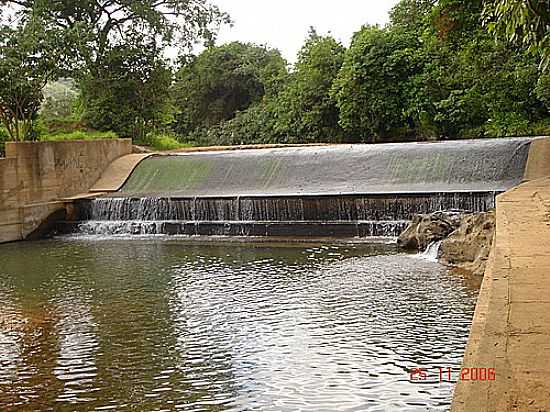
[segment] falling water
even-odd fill
[[[420,257],[428,261],[432,262],[436,262],[438,261],[439,253],[442,243],[442,241],[434,241],[429,244],[425,251],[420,254]]]
[[[404,195],[325,196],[289,197],[169,198],[134,198],[110,197],[82,200],[76,203],[79,224],[76,225],[79,232],[91,235],[157,234],[184,235],[265,236],[298,236],[313,237],[334,236],[357,237],[380,236],[396,237],[402,232],[415,214],[439,210],[451,210],[486,211],[494,206],[496,192],[483,193],[443,193]],[[70,230],[74,230],[74,225],[70,225]]]

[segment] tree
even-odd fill
[[[77,90],[73,80],[69,79],[61,79],[54,82],[48,83],[44,89],[44,100],[40,109],[40,115],[42,119],[48,122],[53,121],[62,121],[74,117],[75,107],[77,103],[79,95],[79,91]]]
[[[308,38],[299,53],[294,72],[288,84],[277,97],[277,130],[287,136],[286,141],[291,142],[307,142],[330,141],[335,142],[341,140],[343,132],[338,124],[339,112],[335,102],[330,94],[331,87],[343,63],[345,48],[331,36],[319,36],[312,27]]]
[[[430,23],[429,18],[431,13],[436,2],[435,0],[402,0],[393,7],[390,11],[390,26],[394,28],[398,28],[402,30],[410,31],[414,31],[421,35],[426,26]]]
[[[501,35],[511,42],[519,42],[526,46],[529,51],[541,55],[541,68],[546,71],[550,65],[550,2],[547,0],[487,0],[485,8],[485,21],[490,31],[497,35]]]
[[[124,45],[113,47],[103,59],[102,64],[97,66],[94,74],[81,78],[80,84],[83,109],[82,117],[90,126],[98,130],[107,131],[111,130],[122,136],[127,136],[139,140],[144,138],[147,131],[153,129],[166,123],[165,118],[170,109],[169,89],[172,82],[172,72],[165,61],[159,57],[153,46],[143,48],[139,42],[134,45]]]
[[[179,111],[175,127],[176,131],[182,135],[186,135],[199,128],[209,128],[234,117],[237,112],[245,110],[252,105],[260,102],[264,96],[274,96],[287,74],[286,63],[278,51],[261,46],[234,42],[221,46],[208,48],[198,56],[189,58],[178,71],[173,91],[176,105]]]
[[[406,90],[409,79],[420,71],[422,63],[418,53],[420,46],[418,35],[399,30],[386,30],[371,26],[365,26],[353,36],[352,43],[345,56],[343,65],[332,89],[332,95],[340,111],[340,124],[353,140],[364,142],[374,142],[379,139],[390,139],[395,138],[396,129],[411,126],[412,120],[407,115]]]
[[[59,43],[71,48],[66,55],[72,57],[72,74],[78,81],[83,94],[84,109],[90,124],[102,128],[110,127],[127,135],[139,136],[143,134],[143,128],[152,123],[154,116],[150,113],[169,102],[159,103],[159,98],[166,98],[168,87],[166,79],[170,78],[162,54],[167,45],[176,45],[182,52],[201,40],[212,43],[217,26],[230,21],[228,16],[206,0],[6,0],[2,2],[16,9],[23,19],[38,15],[46,31],[55,30],[60,33]],[[129,61],[139,66],[128,66]]]
[[[48,82],[56,78],[65,66],[66,60],[63,53],[57,46],[56,33],[45,31],[41,21],[30,15],[30,18],[23,21],[15,28],[4,26],[0,27],[0,120],[12,140],[19,141],[33,139],[33,124],[37,117],[43,98],[43,89]]]
[[[55,27],[63,30],[72,37],[74,52],[78,53],[77,57],[84,60],[88,69],[93,69],[94,64],[109,56],[113,47],[119,47],[125,44],[136,44],[136,39],[142,39],[142,46],[149,46],[153,42],[159,51],[168,45],[176,45],[182,49],[189,48],[199,40],[209,42],[213,41],[218,25],[229,22],[229,17],[215,6],[210,4],[205,0],[40,0],[3,0],[4,4],[16,8],[22,16],[36,15],[49,27]]]
[[[425,38],[424,45],[428,57],[423,76],[423,82],[417,95],[422,97],[437,135],[448,138],[495,136],[505,136],[531,133],[531,125],[543,120],[545,115],[541,101],[537,99],[534,90],[538,77],[537,68],[538,62],[523,49],[494,39],[488,34],[481,24],[483,6],[480,1],[465,2],[454,0],[442,0],[432,10],[433,34]]]

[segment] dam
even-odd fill
[[[528,138],[450,142],[370,145],[345,145],[188,153],[151,156],[141,161],[131,172],[122,186],[107,194],[77,201],[75,222],[64,224],[64,231],[78,230],[88,234],[146,234],[305,237],[347,237],[398,236],[415,214],[443,210],[486,211],[495,207],[495,196],[519,184],[523,179],[531,142]]]
[[[347,145],[201,151],[178,153],[132,154],[131,141],[7,144],[7,157],[0,160],[0,243],[0,296],[0,410],[123,410],[135,405],[144,410],[190,410],[217,411],[268,410],[337,411],[341,410],[440,411],[490,411],[545,410],[550,398],[547,354],[550,340],[548,308],[550,185],[550,153],[548,139],[513,139],[379,145]],[[454,209],[484,211],[496,207],[497,229],[483,282],[450,270],[426,254],[408,254],[398,250],[394,239],[415,213]],[[495,381],[462,380],[463,371],[492,370]],[[36,236],[41,226],[54,228],[53,237]],[[426,368],[425,381],[414,380],[413,372]]]

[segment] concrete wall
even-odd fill
[[[68,202],[67,198],[87,192],[99,178],[108,165],[118,158],[132,152],[131,140],[126,139],[112,140],[11,143],[6,143],[6,158],[0,158],[0,243],[25,239],[31,234],[51,215],[60,210],[64,210]]]
[[[550,137],[543,137],[535,140],[531,143],[526,167],[524,177],[524,181],[529,181],[539,179],[545,177],[550,176]]]

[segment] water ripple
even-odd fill
[[[477,290],[435,263],[396,254],[391,245],[289,245],[277,247],[266,245],[204,245],[155,239],[87,241],[80,239],[1,246],[6,262],[0,273],[0,410],[128,410],[241,411],[403,411],[448,410],[453,384],[430,381],[420,384],[409,382],[409,370],[416,367],[437,368],[457,368],[461,361],[474,308]]]

